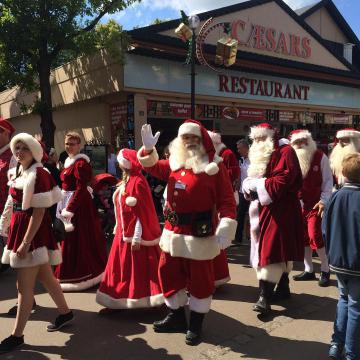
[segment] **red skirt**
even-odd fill
[[[121,234],[117,234],[114,239],[107,264],[103,279],[97,292],[96,300],[99,304],[111,309],[134,308],[147,308],[161,305],[164,302],[158,276],[158,267],[161,251],[158,245],[148,246],[141,245],[140,250],[131,252],[131,243],[122,241]]]
[[[228,262],[227,255],[225,250],[221,250],[219,255],[214,258],[213,261],[214,272],[215,280],[215,287],[220,286],[230,281],[230,276]]]
[[[24,259],[17,258],[16,252],[22,242],[28,227],[32,213],[31,209],[27,211],[14,211],[12,215],[11,220],[8,237],[7,244],[4,250],[2,258],[2,263],[9,264],[14,268],[32,267],[48,263],[52,265],[58,265],[62,262],[61,252],[53,235],[51,225],[52,221],[48,210],[46,210],[39,228],[33,239],[28,253]]]

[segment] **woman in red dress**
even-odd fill
[[[103,279],[97,292],[96,301],[109,309],[136,308],[144,308],[158,306],[164,302],[158,278],[158,265],[161,251],[158,245],[161,231],[153,202],[149,185],[141,172],[141,166],[137,159],[136,150],[122,149],[118,156],[119,165],[123,172],[123,178],[113,196],[116,220],[116,225],[114,230],[115,236]]]
[[[106,263],[106,243],[101,228],[99,218],[88,187],[92,177],[92,170],[90,164],[90,159],[84,154],[80,154],[81,142],[80,135],[74,132],[70,132],[65,137],[65,149],[69,156],[65,161],[64,168],[61,173],[63,200],[58,203],[57,216],[64,222],[66,234],[64,241],[62,241],[61,246],[63,261],[55,270],[55,275],[59,280],[63,291],[81,291],[92,287],[98,284],[101,280]]]
[[[43,154],[43,150],[39,142],[29,134],[22,133],[15,136],[10,143],[11,150],[18,163],[15,174],[9,184],[9,194],[0,223],[0,232],[8,235],[7,244],[2,257],[2,262],[17,269],[18,305],[15,325],[12,334],[0,343],[0,353],[4,353],[15,349],[24,343],[23,332],[32,308],[34,299],[34,289],[36,280],[40,281],[53,299],[60,313],[53,324],[48,326],[47,331],[56,331],[72,319],[73,315],[67,305],[59,284],[52,272],[51,265],[58,265],[61,261],[61,253],[52,232],[50,215],[48,208],[61,199],[61,192],[48,171],[43,168],[41,161]]]

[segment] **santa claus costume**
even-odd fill
[[[113,309],[134,308],[145,308],[159,306],[164,302],[158,277],[158,267],[161,251],[159,245],[161,231],[152,199],[150,188],[145,178],[141,172],[141,166],[137,159],[136,151],[128,149],[122,149],[117,158],[120,166],[123,170],[123,179],[113,196],[116,218],[115,234],[104,275],[97,293],[96,301],[107,308]]]
[[[92,287],[100,283],[106,263],[106,243],[102,232],[99,218],[95,207],[92,198],[88,184],[91,180],[92,174],[92,170],[90,164],[90,159],[84,154],[79,154],[67,158],[60,176],[62,181],[62,188],[63,200],[58,203],[57,212],[57,217],[64,221],[65,229],[66,233],[65,238],[61,243],[61,248],[64,262],[55,269],[55,275],[59,280],[63,291],[81,291]]]
[[[302,176],[300,166],[295,152],[290,145],[283,145],[277,140],[276,131],[271,125],[264,123],[251,128],[250,137],[254,141],[249,151],[250,165],[248,169],[248,176],[243,183],[243,191],[251,200],[249,211],[251,231],[251,264],[255,268],[259,282],[260,292],[259,299],[252,310],[265,314],[271,310],[270,303],[275,285],[278,283],[277,292],[290,294],[288,274],[291,270],[293,261],[304,261],[304,247],[302,218],[300,202],[297,195],[302,185]]]
[[[236,207],[231,184],[225,167],[220,157],[216,155],[212,142],[205,128],[199,123],[193,120],[187,120],[180,126],[177,137],[170,145],[170,156],[168,160],[160,160],[154,147],[160,134],[153,136],[150,125],[144,125],[142,129],[143,146],[138,153],[138,157],[145,170],[154,176],[168,183],[165,210],[165,225],[160,241],[162,251],[159,268],[160,281],[166,304],[170,311],[166,318],[154,323],[154,331],[159,332],[186,332],[186,344],[193,345],[200,341],[202,324],[205,314],[209,311],[214,290],[214,281],[213,260],[219,253],[221,248],[226,248],[234,237],[236,229]],[[189,303],[190,310],[190,320],[187,326],[184,306]]]
[[[325,287],[329,285],[330,279],[330,271],[325,251],[321,228],[322,212],[326,204],[332,193],[333,183],[333,178],[328,157],[320,150],[319,150],[309,131],[305,129],[299,129],[291,132],[289,136],[291,144],[296,152],[301,168],[303,178],[303,182],[299,197],[301,201],[302,207],[304,230],[305,251],[304,260],[305,270],[300,274],[293,276],[294,281],[314,280],[316,279],[312,261],[312,251],[315,249],[321,261],[321,270],[319,282],[319,286]]]
[[[240,176],[240,170],[239,163],[234,153],[223,143],[221,138],[221,134],[213,131],[207,131],[213,143],[215,149],[216,155],[222,158],[224,164],[228,172],[229,177],[233,188],[236,205],[238,205],[239,201],[239,195],[237,190],[236,185],[239,180]],[[225,250],[221,250],[220,254],[214,259],[214,266],[215,286],[217,287],[226,283],[231,280],[230,276],[227,255]]]
[[[335,189],[339,189],[344,185],[345,181],[344,177],[342,174],[342,162],[345,156],[352,153],[360,152],[360,131],[353,128],[344,128],[344,129],[337,131],[334,144],[335,145],[331,152],[330,157],[330,166],[334,176]]]

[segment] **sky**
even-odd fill
[[[105,22],[112,18],[122,25],[124,29],[129,30],[138,27],[149,25],[157,18],[163,20],[170,20],[180,18],[180,10],[184,10],[188,14],[194,14],[204,12],[210,10],[235,4],[245,0],[181,0],[143,0],[133,5],[125,10],[110,16],[106,16],[102,21]],[[360,0],[333,0],[333,1],[359,39],[360,37],[360,23],[359,19],[360,9]],[[284,0],[292,9],[296,9],[319,2],[315,0]]]

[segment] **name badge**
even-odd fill
[[[175,189],[179,189],[184,190],[186,189],[186,184],[185,184],[180,181],[176,181],[175,185]]]

